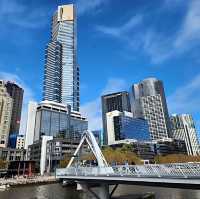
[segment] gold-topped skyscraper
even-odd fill
[[[53,16],[52,21],[51,40],[48,44],[46,48],[45,61],[45,69],[43,89],[43,100],[47,100],[62,103],[67,105],[71,105],[72,110],[79,111],[80,102],[79,87],[79,68],[77,64],[77,51],[76,16],[76,10],[74,4],[65,5],[59,6],[57,10]]]
[[[72,4],[68,5],[58,6],[58,13],[57,11],[58,17],[58,21],[73,21],[74,19],[74,12],[75,14],[74,6],[75,5]]]

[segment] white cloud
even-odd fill
[[[47,17],[49,13],[47,9],[45,7],[41,7],[33,8],[28,4],[23,4],[22,2],[15,0],[9,1],[5,0],[1,0],[0,3],[0,21],[5,23],[5,22],[12,25],[16,25],[20,27],[27,28],[36,28],[40,27],[44,25],[48,22],[48,17]]]
[[[132,16],[129,20],[122,25],[117,27],[103,26],[97,26],[96,30],[106,35],[112,36],[114,38],[118,41],[122,41],[124,44],[124,48],[128,48],[132,51],[143,51],[150,59],[153,64],[160,63],[175,56],[179,56],[186,52],[190,51],[194,47],[200,45],[200,27],[199,23],[200,19],[200,0],[192,0],[187,3],[185,16],[184,16],[180,26],[177,30],[170,34],[166,34],[161,32],[158,32],[154,26],[150,24],[147,26],[145,21],[149,18],[149,14]],[[172,3],[172,0],[165,0],[165,7],[171,3]],[[179,5],[184,2],[181,0],[176,0],[174,4]],[[179,9],[183,9],[180,6]]]
[[[104,34],[114,37],[119,37],[121,34],[121,29],[119,28],[114,27],[100,26],[100,25],[96,27],[96,30],[103,33]]]
[[[102,90],[101,95],[105,95],[113,92],[118,92],[123,90],[127,88],[127,85],[125,80],[120,78],[112,78],[108,79],[108,81],[104,89]]]
[[[200,74],[194,78],[187,84],[184,86],[179,88],[170,96],[167,99],[169,105],[168,107],[171,113],[195,113],[200,111],[200,105],[199,107],[200,97],[199,89],[200,87]]]
[[[169,38],[168,39],[164,38],[161,34],[158,34],[155,30],[148,28],[147,29],[144,25],[145,17],[144,15],[134,15],[122,25],[114,27],[104,26],[98,26],[97,25],[96,30],[104,34],[114,38],[118,41],[122,41],[124,44],[124,48],[128,47],[132,51],[138,51],[138,48],[142,50],[150,57],[152,62],[156,63],[161,61],[167,58],[171,55],[170,51],[168,47],[170,42],[171,42]]]
[[[186,2],[184,1],[186,0],[164,0],[163,7],[166,8],[171,8],[175,6],[180,5]]]
[[[20,133],[25,134],[27,118],[28,105],[29,101],[35,101],[34,98],[34,94],[32,90],[18,75],[9,73],[1,72],[0,73],[0,79],[2,79],[8,81],[12,81],[16,83],[21,87],[24,89],[23,103],[21,119],[20,128]]]
[[[198,0],[192,0],[190,5],[189,6],[188,11],[186,15],[180,31],[177,36],[177,38],[175,42],[175,47],[178,48],[182,47],[186,45],[190,45],[192,41],[200,40],[200,27],[199,23],[200,19],[200,1]]]
[[[91,130],[95,130],[102,129],[102,124],[101,99],[101,95],[104,95],[109,93],[122,91],[126,89],[127,87],[125,80],[118,78],[110,78],[107,83],[104,89],[102,89],[100,96],[99,96],[95,99],[86,103],[81,106],[81,113],[87,117],[89,125],[89,129]]]
[[[169,111],[171,114],[175,113],[179,114],[188,113],[193,115],[194,117],[197,130],[199,137],[200,135],[200,121],[199,116],[200,108],[199,104],[200,100],[200,94],[199,90],[200,86],[200,74],[198,74],[198,75],[185,85],[176,89],[174,93],[171,95],[167,97],[168,107]]]
[[[6,15],[4,16],[8,15],[17,14],[23,12],[25,10],[25,6],[21,4],[16,2],[17,1],[11,1],[9,2],[5,0],[1,0],[0,5],[0,11],[1,15]],[[19,9],[16,9],[17,8]]]
[[[165,35],[154,30],[150,28],[146,30],[141,38],[139,38],[141,41],[144,51],[148,54],[151,59],[152,63],[157,63],[155,64],[162,62],[175,56],[179,56],[189,51],[194,47],[200,45],[200,28],[199,24],[200,18],[200,2],[195,0],[191,0],[191,3],[189,4],[187,12],[179,29],[172,34]]]
[[[88,13],[92,12],[90,11],[96,11],[99,7],[100,9],[100,6],[104,5],[110,1],[108,0],[77,0],[76,4],[77,6],[78,14],[81,15]]]
[[[101,101],[99,96],[98,98],[86,103],[81,106],[81,113],[85,116],[86,116],[88,120],[89,128],[91,130],[97,130],[102,128],[101,110]]]
[[[132,16],[129,20],[122,25],[120,26],[115,27],[99,26],[96,27],[97,31],[99,31],[107,35],[115,37],[121,37],[121,39],[123,39],[129,31],[133,30],[134,28],[142,23],[143,17],[142,15],[135,15],[137,16]]]
[[[176,54],[174,51],[173,47],[171,45],[173,44],[174,36],[169,36],[167,37],[161,34],[160,34],[153,30],[147,30],[144,34],[142,39],[141,40],[141,46],[145,53],[149,56],[152,63],[155,64],[160,63],[171,57]]]

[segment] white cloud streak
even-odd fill
[[[179,48],[190,44],[188,43],[193,42],[197,40],[199,41],[200,39],[200,24],[199,26],[200,18],[200,1],[198,0],[192,0],[190,5],[189,6],[188,11],[186,15],[181,29],[178,34],[177,38],[175,42],[175,47]]]
[[[104,89],[102,89],[101,94],[100,96],[99,96],[95,99],[86,103],[81,106],[81,113],[87,117],[89,125],[89,129],[91,130],[95,130],[102,129],[102,115],[101,108],[102,110],[101,103],[101,95],[103,95],[114,92],[118,92],[124,90],[126,90],[127,86],[125,80],[118,78],[110,78],[107,83]]]
[[[34,98],[34,93],[30,87],[21,79],[18,75],[4,72],[0,72],[0,79],[2,79],[6,81],[12,81],[16,83],[21,87],[24,89],[23,103],[21,119],[20,126],[20,132],[21,134],[25,134],[27,118],[28,105],[29,101],[35,101]]]
[[[109,0],[77,0],[76,5],[77,5],[78,15],[82,15],[93,12],[93,13],[97,11],[97,9],[98,9],[109,2]]]
[[[172,33],[167,35],[157,31],[153,25],[145,26],[146,18],[150,16],[146,15],[139,15],[133,16],[126,22],[122,25],[117,26],[113,27],[107,26],[97,26],[96,30],[106,35],[114,38],[118,41],[123,41],[125,49],[127,46],[133,51],[138,51],[139,48],[148,56],[153,64],[157,64],[174,57],[182,54],[189,51],[194,47],[200,45],[200,28],[199,24],[200,18],[200,0],[191,0],[188,4],[187,10],[182,22],[181,23],[181,28]],[[184,3],[180,0],[176,0],[176,4]],[[169,0],[165,2],[169,3]]]
[[[132,16],[129,20],[122,25],[117,27],[98,26],[96,27],[97,31],[99,31],[107,35],[118,38],[124,38],[124,35],[126,38],[126,34],[130,32],[129,31],[133,30],[136,27],[142,23],[143,17],[142,15],[135,15],[137,16]]]
[[[199,89],[200,87],[200,74],[195,77],[187,84],[184,86],[180,87],[177,89],[176,89],[174,93],[167,98],[168,103],[169,105],[168,107],[171,113],[195,113],[200,111],[200,105],[199,107],[200,97]]]
[[[196,114],[200,112],[200,108],[199,104],[200,100],[200,95],[199,91],[200,85],[200,74],[199,74],[196,76],[189,82],[185,85],[176,89],[172,95],[168,96],[167,99],[169,112],[172,114],[174,113],[179,114],[188,113],[196,116],[195,118],[195,122],[198,134],[200,137],[200,120],[198,115]]]
[[[5,22],[9,24],[24,28],[31,29],[41,28],[42,27],[49,23],[49,17],[53,15],[52,14],[53,10],[51,9],[46,5],[44,6],[40,4],[40,5],[34,7],[30,4],[26,3],[22,3],[22,1],[16,0],[6,1],[8,0],[0,0],[0,22]],[[99,10],[101,10],[105,5],[109,3],[109,0],[77,0],[76,3],[77,7],[78,15],[81,15],[95,13]]]
[[[9,24],[19,26],[19,27],[31,29],[40,28],[46,24],[47,24],[48,20],[48,17],[49,13],[45,7],[41,7],[33,8],[31,7],[27,4],[23,4],[22,2],[15,0],[9,1],[5,0],[1,0],[0,3],[0,21],[5,23],[5,22]]]
[[[170,8],[170,9],[177,6],[182,4],[185,3],[185,0],[164,0],[163,3],[164,1],[163,6],[163,8]]]

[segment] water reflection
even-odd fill
[[[77,192],[75,188],[69,188],[63,187],[59,184],[52,184],[48,185],[44,185],[36,186],[34,185],[11,188],[9,190],[2,192],[0,192],[0,199],[92,199],[95,197],[93,197],[89,194],[83,193],[79,191],[78,190]],[[156,196],[156,199],[200,199],[200,190],[196,190],[176,189],[166,188],[148,187],[144,187],[128,185],[120,185],[116,191],[114,195],[115,198],[122,198],[122,195],[131,195],[130,197],[126,197],[126,198],[131,199],[137,198],[136,195],[141,194],[143,194],[149,192],[154,192]]]
[[[115,196],[119,196],[133,193],[138,194],[142,194],[146,193],[151,192],[155,193],[156,199],[200,199],[200,190],[196,190],[180,189],[165,188],[153,187],[146,187],[127,185],[121,185],[116,191]]]

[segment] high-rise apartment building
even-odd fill
[[[147,120],[148,122],[151,139],[155,140],[156,139],[160,139],[164,138],[171,137],[170,124],[166,100],[162,81],[158,80],[155,78],[148,78],[139,83],[132,86],[131,99],[131,103],[132,111],[134,115],[134,117],[139,118],[143,118]]]
[[[12,113],[12,107],[13,101],[8,92],[7,91],[6,86],[4,81],[0,80],[0,147],[7,147],[9,135],[10,126]]]
[[[199,143],[195,126],[192,116],[189,114],[182,114],[180,115],[172,115],[171,118],[172,134],[175,139],[185,140],[183,141],[185,141],[188,155],[196,155],[200,154]]]
[[[46,48],[45,59],[45,67],[43,89],[43,100],[55,101],[56,102],[71,106],[73,111],[79,111],[80,104],[79,87],[79,67],[77,63],[77,46],[76,15],[75,8],[73,4],[58,6],[57,10],[53,16],[52,20],[51,39]]]
[[[21,115],[22,108],[23,96],[24,91],[20,86],[13,82],[7,81],[5,84],[8,93],[13,100],[12,113],[10,127],[10,134],[19,134],[20,125]]]
[[[108,143],[108,139],[107,124],[106,113],[116,110],[120,111],[121,112],[125,111],[130,112],[131,110],[129,95],[129,93],[125,91],[121,92],[119,92],[106,95],[105,95],[101,97],[102,108],[102,112],[103,130],[103,143],[106,145]]]

